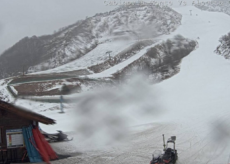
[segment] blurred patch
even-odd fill
[[[77,99],[76,108],[76,129],[77,133],[81,135],[82,138],[90,140],[93,144],[110,145],[111,143],[121,141],[127,138],[130,126],[145,122],[149,117],[153,118],[159,114],[162,109],[158,103],[157,97],[159,96],[157,90],[152,86],[144,82],[142,77],[138,76],[125,85],[114,88],[105,88],[101,90],[94,91],[86,93]]]
[[[215,121],[212,126],[212,131],[211,135],[214,142],[219,143],[229,144],[230,142],[230,121],[224,120],[226,121]]]

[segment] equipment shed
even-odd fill
[[[38,127],[38,124],[41,123],[49,125],[51,124],[55,124],[55,120],[52,119],[44,116],[23,108],[8,103],[0,100],[0,164],[4,163],[21,162],[25,162],[29,161],[29,158],[27,154],[28,151],[25,144],[27,141],[27,145],[30,141],[33,144],[30,139],[24,137],[24,136],[28,136],[30,134],[24,134],[28,132],[22,129],[24,129],[31,127]]]

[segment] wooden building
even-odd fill
[[[52,119],[33,112],[29,110],[24,109],[2,101],[0,99],[0,164],[5,163],[21,162],[25,162],[29,160],[28,159],[25,143],[23,136],[22,129],[23,127],[34,126],[38,126],[39,122],[45,124],[49,125],[50,124],[55,124],[55,121]]]

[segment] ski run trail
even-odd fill
[[[156,116],[150,116],[147,118],[138,118],[138,126],[132,127],[129,139],[125,144],[111,146],[108,148],[94,148],[93,145],[87,147],[76,139],[70,142],[53,144],[53,147],[61,152],[75,152],[73,151],[83,152],[81,156],[72,157],[65,162],[70,163],[91,164],[95,163],[100,164],[125,164],[129,163],[136,164],[148,164],[151,159],[153,151],[158,149],[163,150],[162,134],[165,134],[166,139],[173,135],[177,136],[176,147],[178,151],[178,164],[226,164],[230,163],[229,159],[230,151],[230,69],[229,61],[214,53],[215,48],[218,46],[220,37],[230,32],[230,16],[222,13],[202,11],[193,6],[186,6],[173,9],[182,14],[182,24],[176,31],[164,37],[171,38],[178,34],[191,39],[197,40],[199,47],[182,60],[180,72],[171,78],[153,86],[153,92],[157,91],[158,96],[157,100],[161,105],[162,113]],[[62,129],[65,131],[74,119],[71,112],[61,115],[53,111],[41,113],[54,118],[58,121],[56,126],[47,126],[41,125],[42,129],[46,131],[51,131],[51,129]],[[192,15],[189,14],[192,9]]]

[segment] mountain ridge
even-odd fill
[[[76,23],[63,28],[51,35],[25,37],[3,53],[0,57],[0,78],[5,78],[21,74],[23,72],[34,72],[52,69],[77,59],[85,55],[99,45],[112,40],[124,40],[122,41],[139,40],[148,37],[153,37],[172,32],[180,25],[181,15],[166,6],[164,10],[156,6],[143,6],[139,5],[137,6],[132,6],[120,7],[109,12],[99,13],[92,17],[77,21]]]

